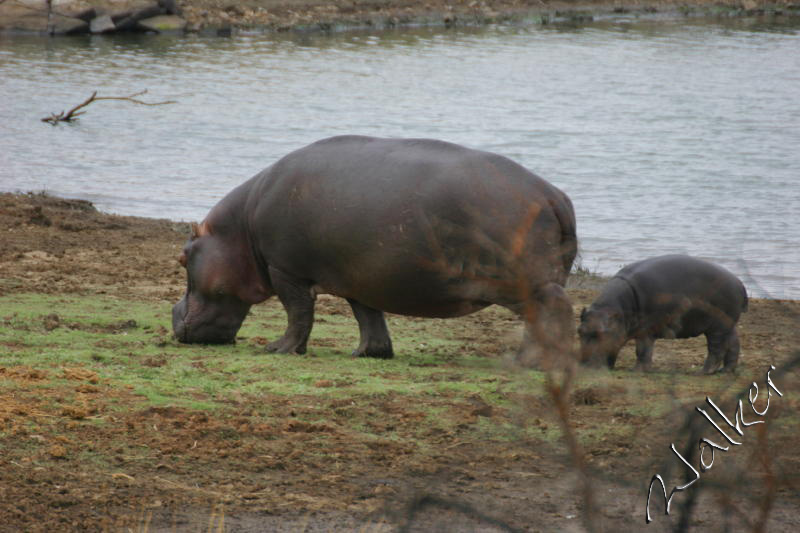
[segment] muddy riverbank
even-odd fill
[[[575,457],[567,456],[558,420],[540,373],[517,371],[502,362],[521,336],[517,319],[495,307],[459,319],[439,320],[389,316],[398,357],[390,361],[366,361],[346,357],[356,341],[357,326],[343,300],[322,296],[307,356],[265,354],[262,346],[279,332],[286,318],[276,298],[254,308],[234,346],[181,346],[169,337],[169,308],[184,290],[185,278],[176,258],[189,230],[187,223],[104,214],[87,202],[33,194],[0,194],[0,532],[10,531],[467,531],[585,531],[592,522],[598,530],[636,531],[644,525],[645,483],[670,460],[668,443],[686,441],[680,422],[706,395],[722,399],[756,381],[763,386],[765,369],[795,357],[800,302],[754,299],[739,325],[743,357],[737,376],[697,376],[706,348],[701,339],[659,342],[652,375],[629,371],[635,359],[629,344],[613,373],[579,375],[568,411],[590,473],[596,509],[587,511],[576,481]],[[797,531],[797,395],[797,372],[772,374],[784,396],[774,398],[761,433],[746,427],[746,444],[721,458],[692,490],[703,497],[691,525],[704,530],[738,510],[755,530]],[[584,274],[572,277],[569,290],[576,314],[596,296],[598,281]],[[659,514],[652,531],[667,531],[671,519]]]
[[[0,4],[0,32],[49,34],[110,33],[121,31],[154,32],[204,32],[225,34],[238,31],[326,31],[361,28],[381,29],[415,26],[457,26],[520,22],[540,24],[561,23],[583,23],[599,18],[709,15],[716,16],[784,16],[800,14],[800,4],[794,0],[625,0],[569,1],[557,0],[194,0],[2,0]]]

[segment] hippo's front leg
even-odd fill
[[[271,283],[287,313],[288,321],[288,326],[283,336],[279,339],[267,345],[266,350],[272,353],[293,353],[302,354],[306,352],[306,346],[313,325],[315,300],[310,287],[307,283],[292,277],[270,266],[269,271]]]
[[[650,371],[652,368],[652,358],[654,343],[654,339],[651,337],[636,338],[636,357],[637,361],[634,370],[639,371]]]
[[[348,298],[347,300],[350,304],[359,326],[360,334],[360,343],[358,347],[352,354],[353,357],[369,357],[385,359],[389,359],[393,357],[392,344],[385,321],[383,312],[364,305],[357,301]]]

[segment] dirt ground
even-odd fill
[[[0,341],[0,453],[8,439],[38,439],[37,425],[57,427],[60,441],[47,443],[48,467],[38,466],[36,459],[0,454],[0,531],[551,531],[665,531],[678,525],[654,511],[660,522],[644,525],[644,497],[650,476],[671,459],[667,445],[674,427],[644,412],[636,416],[620,408],[635,393],[647,397],[648,388],[626,389],[634,379],[632,349],[629,345],[604,386],[579,385],[569,404],[569,418],[577,432],[599,420],[629,429],[585,442],[581,458],[591,476],[594,510],[589,521],[581,520],[588,501],[582,497],[580,471],[561,440],[555,443],[530,438],[468,442],[458,433],[425,435],[431,449],[420,455],[389,439],[355,447],[350,435],[337,429],[336,417],[348,417],[348,403],[332,398],[319,405],[274,405],[285,421],[256,425],[250,415],[259,408],[243,398],[225,420],[179,407],[156,407],[141,411],[114,411],[112,423],[94,426],[84,423],[101,413],[108,417],[110,401],[135,402],[131,393],[82,368],[51,370],[2,366],[2,352],[14,347]],[[0,194],[0,296],[28,293],[63,295],[103,295],[162,304],[177,301],[184,291],[184,275],[176,259],[188,232],[186,223],[102,214],[87,202],[33,195]],[[705,483],[691,526],[697,531],[800,531],[800,449],[798,443],[796,372],[775,379],[784,392],[768,415],[774,422],[732,457],[725,457]],[[800,301],[754,300],[740,324],[743,380],[757,380],[763,391],[768,364],[781,365],[797,353]],[[458,405],[467,424],[487,415],[504,423],[546,427],[557,423],[553,407],[534,397],[520,397],[518,411],[486,414],[483,405]],[[487,338],[507,331],[514,326],[505,314],[487,311],[442,324],[463,331],[464,338],[490,357],[502,356]],[[702,366],[702,340],[658,344],[655,364],[665,384],[671,372],[687,374]],[[417,409],[388,394],[374,407],[374,425],[384,427],[417,429]],[[597,280],[580,278],[569,289],[577,313],[597,295]],[[102,452],[126,468],[116,471],[83,462],[76,448]],[[298,411],[328,409],[331,421],[312,425],[295,419]],[[349,313],[349,308],[333,298],[321,298],[317,314]],[[54,376],[70,385],[73,397],[63,398],[64,388],[51,389],[44,384]],[[137,461],[137,445],[156,451],[158,462]],[[339,455],[336,464],[316,458],[322,448]],[[236,440],[223,438],[227,431],[243,436]],[[142,363],[158,367],[159,360]]]

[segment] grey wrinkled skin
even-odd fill
[[[606,285],[597,299],[581,313],[581,323],[578,330],[581,343],[581,360],[588,365],[614,367],[618,352],[631,338],[636,340],[637,370],[650,370],[655,339],[668,338],[687,338],[706,335],[708,354],[703,369],[706,374],[734,370],[739,359],[739,342],[736,326],[741,313],[747,310],[748,299],[745,287],[739,279],[724,268],[704,260],[684,255],[665,255],[636,262],[621,269]]]
[[[232,342],[251,305],[277,294],[288,315],[286,334],[266,347],[270,352],[305,353],[314,318],[315,295],[327,293],[347,299],[358,322],[361,340],[353,355],[383,358],[394,356],[383,312],[426,317],[452,317],[471,313],[492,304],[506,306],[524,317],[530,337],[546,344],[566,346],[570,337],[571,305],[563,289],[577,250],[575,215],[569,198],[554,186],[503,156],[433,140],[347,136],[325,139],[291,153],[227,194],[195,229],[179,260],[187,267],[188,286],[184,298],[173,308],[173,329],[180,342]]]

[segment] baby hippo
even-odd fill
[[[703,369],[704,374],[713,374],[722,365],[721,371],[733,371],[737,363],[740,347],[736,326],[741,313],[747,310],[748,299],[745,287],[737,277],[722,267],[700,259],[684,255],[665,255],[639,261],[624,267],[607,283],[599,297],[587,309],[582,309],[579,330],[582,363],[600,367],[604,362],[613,369],[619,351],[631,338],[636,340],[636,370],[650,370],[654,341],[660,338],[687,338],[706,335],[708,354]]]

